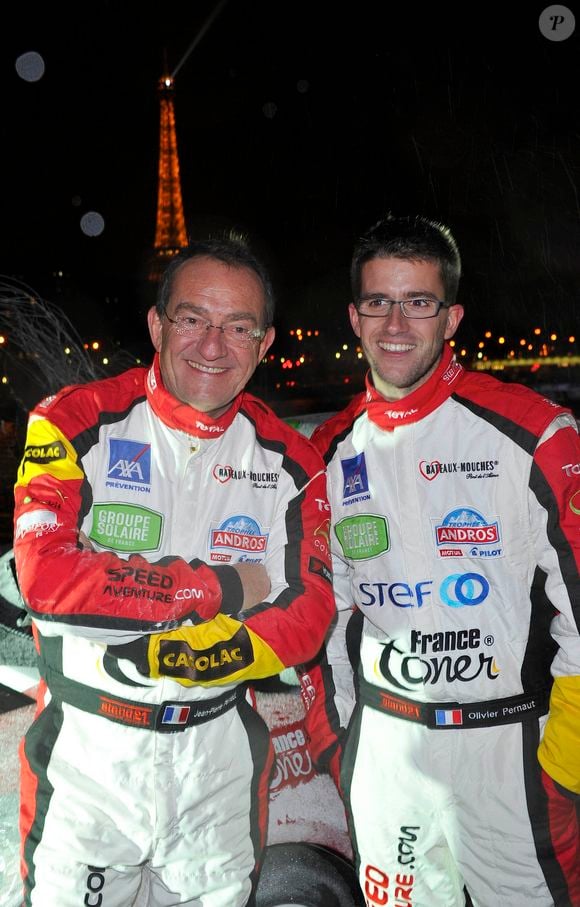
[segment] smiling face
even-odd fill
[[[449,308],[442,307],[436,317],[421,320],[405,318],[399,305],[392,305],[390,314],[383,318],[363,317],[351,303],[349,313],[352,327],[361,344],[370,368],[376,389],[388,400],[394,401],[403,398],[422,385],[437,368],[445,341],[453,337],[463,316],[463,306],[453,305]],[[391,257],[371,259],[363,265],[361,276],[361,298],[382,296],[386,299],[397,300],[425,295],[444,300],[444,288],[438,264],[431,261],[411,261]]]
[[[187,261],[175,272],[166,314],[160,317],[154,307],[148,312],[148,324],[153,345],[160,356],[160,369],[166,389],[179,400],[215,418],[224,413],[237,395],[242,391],[275,338],[274,328],[269,326],[262,341],[252,341],[248,347],[233,345],[222,331],[212,326],[195,338],[184,333],[168,319],[198,316],[218,326],[233,324],[249,330],[265,327],[265,296],[259,277],[250,268],[231,266],[210,257],[198,257]]]

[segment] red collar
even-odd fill
[[[452,349],[445,343],[439,366],[426,382],[410,394],[397,401],[387,401],[376,389],[372,383],[370,372],[366,375],[366,393],[362,398],[359,411],[367,410],[369,419],[383,429],[391,430],[398,426],[418,421],[438,407],[452,392],[452,386],[465,369],[456,361]]]
[[[176,428],[192,436],[202,438],[213,438],[220,437],[231,424],[241,405],[244,393],[239,393],[226,412],[216,419],[205,413],[201,412],[189,405],[178,400],[166,390],[161,375],[159,361],[159,356],[156,352],[146,380],[146,391],[149,403],[157,416],[167,425],[172,428]]]

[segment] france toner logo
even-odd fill
[[[109,439],[109,458],[107,487],[113,487],[148,491],[151,479],[151,444],[124,439]]]

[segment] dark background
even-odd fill
[[[238,0],[147,5],[100,0],[88,3],[27,3],[13,9],[2,30],[0,151],[3,164],[0,272],[19,276],[53,300],[51,277],[60,268],[71,291],[62,295],[83,331],[101,317],[104,329],[149,348],[142,328],[148,288],[142,279],[155,231],[159,112],[157,82],[165,70],[176,70],[175,101],[184,204],[189,232],[194,235],[235,223],[253,235],[273,268],[280,303],[279,325],[304,317],[317,327],[351,336],[344,309],[348,300],[348,264],[354,238],[387,209],[399,214],[420,212],[447,221],[459,242],[464,264],[462,298],[469,311],[463,329],[466,342],[488,324],[501,331],[524,330],[533,320],[559,331],[571,331],[576,312],[580,240],[578,181],[580,164],[579,29],[563,42],[547,41],[537,25],[545,4],[488,3],[467,9],[464,4],[315,3]],[[25,83],[15,71],[16,56],[32,49],[43,55],[47,70],[39,82]],[[106,228],[100,237],[83,236],[78,221],[90,209],[102,214]]]

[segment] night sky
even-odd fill
[[[3,168],[0,273],[17,276],[46,294],[45,276],[59,267],[74,280],[80,301],[105,294],[121,301],[114,312],[103,310],[112,323],[137,323],[143,316],[122,288],[143,275],[155,232],[159,113],[157,83],[164,70],[177,71],[174,95],[186,222],[191,236],[234,225],[249,232],[271,265],[279,299],[279,320],[308,318],[313,326],[349,330],[345,309],[349,299],[348,266],[354,238],[385,212],[425,214],[447,222],[457,238],[465,267],[460,297],[468,309],[463,330],[468,334],[488,324],[505,331],[522,329],[533,321],[560,331],[572,331],[580,269],[580,199],[579,8],[576,30],[566,41],[550,41],[540,31],[539,18],[546,4],[485,3],[480,5],[404,3],[331,3],[242,0],[153,4],[93,1],[88,3],[23,3],[11,10],[0,37],[2,86],[1,149]],[[47,68],[39,81],[21,79],[14,65],[20,54],[39,52]],[[98,237],[85,237],[78,223],[88,210],[103,215],[106,230]]]

